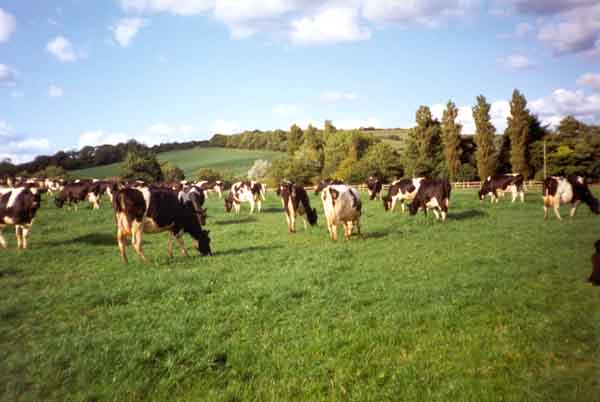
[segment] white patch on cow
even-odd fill
[[[24,191],[25,191],[25,188],[18,188],[13,190],[10,194],[9,199],[6,206],[7,208],[11,208],[13,206],[16,201],[18,196]]]
[[[426,204],[427,208],[440,208],[440,205],[436,197],[432,197]]]
[[[152,218],[145,217],[143,221],[143,232],[149,234],[158,233],[169,229],[174,225],[172,224],[164,227],[160,227]]]
[[[137,188],[139,189],[137,190],[141,192],[145,202],[145,214],[146,214],[148,210],[150,205],[151,193],[149,188],[146,187]]]
[[[3,218],[3,222],[6,224],[10,225],[14,225],[16,221],[15,222],[14,218],[7,216],[6,216]]]
[[[584,184],[584,181],[583,177],[579,176],[577,176],[576,181],[581,184]]]

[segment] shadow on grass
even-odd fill
[[[116,237],[114,234],[98,233],[91,233],[74,238],[57,241],[51,241],[44,243],[47,245],[54,246],[61,245],[65,245],[75,243],[82,243],[90,245],[103,246],[113,246],[117,244]]]
[[[455,213],[451,212],[448,215],[448,219],[455,220],[464,220],[483,217],[488,215],[487,212],[484,212],[480,210],[476,210],[470,209],[471,210],[467,210]]]
[[[267,208],[263,208],[261,209],[261,213],[279,213],[283,212],[283,208],[273,207],[269,207]]]
[[[239,255],[259,251],[267,251],[282,248],[282,246],[276,246],[270,245],[272,246],[252,246],[244,248],[234,249],[230,249],[223,251],[219,251],[214,253],[215,256],[228,255]]]
[[[237,217],[232,219],[222,220],[218,220],[214,221],[214,224],[219,225],[227,225],[245,223],[252,222],[256,222],[257,218],[254,216],[247,216],[243,217]]]
[[[362,233],[360,237],[365,240],[372,239],[376,239],[385,238],[395,233],[394,231],[374,231],[376,232],[372,232]]]

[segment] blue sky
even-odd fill
[[[438,117],[449,98],[461,107],[459,117],[467,134],[474,131],[470,108],[481,93],[493,104],[494,124],[502,131],[509,111],[508,102],[514,87],[526,94],[530,109],[551,125],[569,113],[590,123],[600,123],[600,2],[588,0],[346,0],[57,0],[4,0],[0,5],[0,157],[23,163],[39,154],[136,138],[148,144],[208,138],[215,132],[230,133],[246,129],[288,128],[292,123],[321,125],[328,118],[338,127],[408,127],[414,125],[414,114],[419,105],[429,105]]]

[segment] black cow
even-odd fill
[[[381,193],[383,185],[382,181],[378,179],[371,176],[366,180],[365,185],[367,186],[369,197],[370,200],[374,200],[378,195],[381,199]]]
[[[402,212],[406,211],[404,201],[406,200],[411,201],[415,198],[421,183],[424,178],[415,178],[411,179],[402,179],[394,181],[389,187],[387,196],[382,198],[385,211],[389,210],[393,211],[397,202],[400,201],[401,203]]]
[[[37,189],[33,188],[20,187],[18,188],[4,188],[0,189],[0,247],[6,248],[7,244],[2,234],[3,229],[9,225],[14,225],[17,239],[17,246],[20,250],[28,248],[27,238],[37,211],[41,205],[41,194]]]
[[[447,216],[451,191],[451,186],[449,180],[423,179],[421,183],[416,195],[409,207],[410,215],[415,215],[421,207],[426,215],[428,209],[433,209],[436,219],[440,219],[440,212],[442,221],[445,221]]]
[[[98,201],[98,198],[94,192],[96,191],[93,183],[89,181],[78,181],[80,182],[65,184],[63,188],[57,195],[55,198],[55,205],[61,209],[66,202],[70,205],[74,204],[77,210],[77,204],[81,201],[89,200],[95,210],[100,208]]]
[[[562,219],[559,210],[560,205],[568,203],[573,204],[570,213],[570,217],[574,217],[578,205],[582,202],[588,205],[591,210],[594,214],[599,214],[600,212],[598,199],[594,197],[589,188],[585,179],[580,176],[572,176],[567,178],[561,177],[550,177],[545,180],[543,184],[544,218],[547,219],[548,215],[548,209],[553,208],[558,220]]]
[[[502,195],[509,190],[512,194],[512,203],[517,199],[518,195],[523,203],[524,201],[524,178],[520,173],[512,174],[500,174],[488,177],[482,184],[482,186],[478,194],[481,201],[488,195],[491,197],[491,203],[498,202],[498,192]]]
[[[211,255],[209,231],[203,230],[196,216],[196,212],[191,204],[183,202],[179,199],[177,193],[171,190],[143,188],[127,188],[117,191],[113,199],[113,208],[116,216],[117,228],[117,236],[121,259],[127,264],[126,245],[127,236],[132,236],[132,243],[137,253],[143,261],[147,261],[142,246],[143,233],[156,233],[164,231],[169,231],[168,254],[172,256],[173,241],[177,242],[184,255],[189,255],[183,244],[182,235],[187,232],[194,240],[195,246],[202,255]]]
[[[304,216],[304,222],[305,230],[307,227],[306,221],[312,226],[316,225],[317,221],[317,213],[315,208],[311,208],[309,198],[307,193],[303,187],[290,182],[285,182],[280,184],[277,190],[277,194],[281,197],[288,227],[290,233],[295,233],[296,214]]]

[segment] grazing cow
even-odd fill
[[[365,181],[365,186],[366,184],[369,196],[370,201],[371,200],[377,199],[378,195],[381,200],[381,193],[383,185],[382,181],[378,179],[371,176],[370,178]]]
[[[423,179],[415,197],[409,207],[410,215],[415,215],[421,207],[426,215],[428,209],[433,209],[436,219],[440,219],[440,213],[442,221],[445,221],[448,212],[449,202],[451,190],[451,186],[448,180],[443,180]]]
[[[281,197],[288,226],[289,232],[294,233],[295,231],[296,215],[302,215],[304,218],[304,227],[307,228],[307,221],[312,226],[316,225],[317,221],[317,213],[315,208],[311,208],[309,198],[307,193],[303,187],[290,182],[285,182],[280,184],[277,190],[277,194]]]
[[[117,236],[121,259],[127,264],[128,260],[126,253],[126,241],[128,236],[132,235],[132,245],[139,256],[143,261],[147,261],[142,245],[142,238],[144,233],[155,233],[169,231],[168,254],[172,256],[173,240],[177,243],[184,255],[189,256],[182,239],[183,233],[188,233],[194,240],[195,248],[203,255],[211,255],[209,231],[203,230],[198,220],[194,209],[191,204],[179,201],[178,194],[171,190],[159,189],[145,188],[127,188],[117,191],[113,199],[113,208],[115,213],[117,225]]]
[[[58,208],[62,208],[65,203],[74,204],[77,210],[77,205],[80,201],[89,200],[94,209],[100,209],[98,199],[94,193],[94,187],[93,183],[86,181],[81,181],[75,183],[65,184],[62,190],[57,195],[55,198],[55,204]]]
[[[8,225],[14,225],[16,234],[18,249],[25,249],[28,247],[27,238],[32,226],[35,215],[41,204],[41,193],[35,188],[18,187],[20,188],[0,188],[0,247],[6,248],[7,244],[2,234],[3,229]]]
[[[314,192],[315,195],[320,193],[324,188],[330,185],[339,185],[344,184],[344,180],[332,179],[324,179],[319,182],[316,186]]]
[[[580,176],[573,176],[568,178],[560,177],[550,177],[545,180],[543,184],[544,216],[546,220],[548,216],[548,209],[553,208],[556,216],[560,220],[562,219],[559,210],[560,204],[572,203],[570,214],[571,219],[575,215],[578,205],[582,202],[588,205],[594,214],[600,214],[598,199],[593,196],[584,178]]]
[[[359,192],[355,189],[346,185],[329,185],[322,190],[321,194],[321,198],[327,222],[328,230],[332,240],[337,240],[337,224],[342,223],[344,227],[344,236],[347,241],[352,233],[353,228],[355,225],[360,235],[360,220],[362,208]]]
[[[422,176],[421,178],[405,179],[396,180],[389,187],[387,196],[383,197],[383,204],[386,211],[390,210],[393,211],[397,202],[400,200],[402,212],[405,212],[405,207],[404,200],[412,201],[415,197],[420,187],[421,183],[424,179]]]
[[[507,191],[512,192],[512,201],[513,203],[519,196],[522,202],[524,202],[524,177],[520,174],[516,174],[500,174],[488,177],[482,184],[482,186],[479,192],[479,198],[482,202],[486,196],[489,195],[492,203],[498,202],[498,193],[502,194]]]
[[[179,200],[185,205],[190,205],[193,209],[195,214],[201,225],[205,225],[206,223],[207,213],[206,209],[202,208],[205,201],[205,196],[204,191],[200,188],[196,186],[189,186],[178,192],[178,196]]]
[[[224,199],[225,211],[230,213],[233,207],[236,214],[240,213],[242,202],[248,202],[250,205],[250,213],[253,214],[256,206],[260,214],[261,210],[262,204],[260,192],[253,192],[249,182],[237,182],[232,185],[229,195]]]
[[[196,186],[202,189],[205,193],[205,197],[208,198],[208,193],[211,192],[215,192],[218,194],[219,198],[222,198],[222,193],[224,189],[224,185],[223,181],[219,180],[215,181],[208,181],[204,180],[196,183],[195,186]]]

